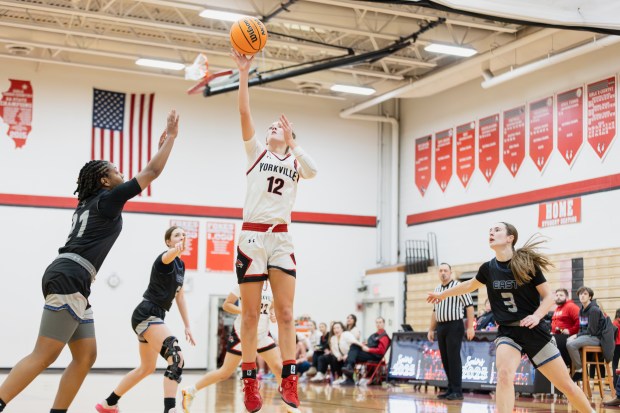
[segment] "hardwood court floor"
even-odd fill
[[[301,383],[299,392],[302,403],[301,413],[375,413],[379,412],[400,413],[489,413],[495,412],[495,404],[492,396],[466,393],[464,401],[437,401],[433,392],[414,391],[410,385],[396,386],[343,387]],[[230,379],[199,393],[193,404],[192,413],[244,413],[241,390],[237,379]],[[48,413],[61,375],[55,373],[41,375],[5,409],[5,413]],[[120,400],[121,413],[158,413],[163,411],[162,392],[162,376],[158,372],[139,384]],[[74,413],[95,413],[94,405],[109,395],[122,376],[120,373],[91,373],[86,379],[69,412]],[[565,400],[554,401],[551,396],[543,400],[526,397],[520,397],[517,401],[515,413],[552,413],[573,412]],[[261,413],[286,413],[278,396],[275,381],[264,381],[262,391],[265,403]],[[201,375],[196,373],[184,374],[182,386],[193,384]],[[598,396],[595,400],[595,407],[598,412],[620,413],[620,408],[601,408]],[[4,380],[6,374],[0,374],[0,381]]]

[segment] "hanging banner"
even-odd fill
[[[207,242],[206,267],[207,271],[225,271],[229,272],[234,270],[234,256],[235,223],[207,222]]]
[[[525,157],[525,106],[521,106],[504,112],[503,121],[503,162],[514,178],[520,168]]]
[[[612,77],[587,85],[587,141],[602,160],[616,135],[616,77]]]
[[[499,113],[485,118],[480,119],[478,128],[479,150],[479,169],[487,181],[490,182],[499,164]]]
[[[553,140],[553,101],[552,97],[548,97],[529,104],[529,153],[530,157],[541,173],[545,167],[554,147]]]
[[[420,138],[415,140],[415,183],[422,196],[424,196],[431,180],[431,164],[432,146],[431,148],[432,139],[430,135]]]
[[[435,134],[435,179],[444,193],[453,173],[452,167],[453,163],[453,129],[448,129]]]
[[[456,127],[456,173],[464,188],[466,188],[475,168],[475,122],[471,122]]]
[[[578,223],[581,222],[581,197],[547,202],[539,204],[539,210],[538,227],[541,228]]]
[[[184,262],[186,270],[198,270],[198,255],[199,247],[198,249],[199,229],[199,221],[175,220],[170,220],[170,226],[177,226],[183,228],[186,234],[186,248],[180,257]]]
[[[557,94],[556,98],[557,104],[556,108],[557,112],[557,146],[558,150],[569,166],[572,166],[574,160],[583,143],[583,88],[580,87],[569,91]]]
[[[9,89],[2,93],[2,98],[0,101],[0,118],[9,126],[7,134],[14,141],[16,149],[24,146],[32,127],[33,97],[33,90],[30,81],[9,79],[10,83]]]

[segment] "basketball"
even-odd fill
[[[233,24],[230,31],[230,39],[232,47],[241,54],[250,55],[257,53],[263,49],[267,40],[267,30],[261,21],[254,17],[244,17]]]

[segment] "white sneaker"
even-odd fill
[[[183,412],[186,413],[190,413],[190,409],[193,402],[193,400],[195,396],[195,387],[191,386],[193,387],[184,388],[182,391],[182,404]]]
[[[321,382],[325,380],[325,376],[323,373],[319,372],[311,379],[309,380],[312,382]]]
[[[331,384],[335,385],[339,385],[345,381],[347,379],[343,377],[340,378],[336,380]]]
[[[168,410],[168,413],[177,413],[177,409],[175,408],[170,408],[172,409]]]

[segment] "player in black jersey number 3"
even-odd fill
[[[582,390],[572,381],[548,330],[539,324],[554,302],[554,296],[542,272],[552,265],[547,257],[537,252],[537,247],[544,241],[533,237],[520,249],[513,248],[519,238],[516,228],[510,224],[501,222],[492,226],[489,235],[489,244],[496,254],[495,258],[481,265],[475,277],[442,292],[429,292],[427,301],[435,304],[450,296],[457,296],[469,293],[481,287],[486,286],[493,314],[499,326],[496,343],[497,386],[496,390],[497,412],[508,413],[513,411],[515,399],[514,388],[514,379],[522,354],[526,354],[534,366],[552,382],[560,391],[566,395],[571,405],[581,413],[594,412]]]
[[[38,336],[34,349],[31,353],[16,364],[0,387],[0,411],[58,357],[67,343],[72,355],[72,360],[62,375],[51,413],[63,413],[67,411],[96,358],[96,345],[93,314],[88,299],[91,289],[91,284],[122,229],[122,211],[127,201],[137,195],[161,174],[169,157],[178,133],[178,114],[173,110],[167,115],[167,127],[159,140],[159,150],[141,171],[126,183],[123,176],[113,164],[103,160],[90,161],[81,168],[77,184],[78,204],[74,214],[70,233],[65,245],[59,249],[59,255],[46,269],[41,282],[45,303]]]

